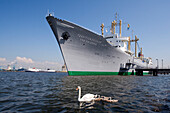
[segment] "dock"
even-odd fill
[[[154,76],[158,76],[158,74],[165,74],[163,75],[168,74],[170,73],[170,69],[164,69],[150,68],[142,68],[140,69],[135,69],[135,70],[137,74],[137,75],[142,76],[143,76],[143,71],[149,71],[150,74]]]

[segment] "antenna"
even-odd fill
[[[46,17],[50,15],[49,10],[48,8],[47,11]]]
[[[134,32],[132,28],[132,30],[132,40],[134,40],[133,34]]]
[[[49,16],[54,16],[54,12],[51,12],[51,14],[48,8],[46,17]]]
[[[49,8],[47,11],[47,15],[49,15]]]
[[[115,15],[116,22],[117,24],[117,11]]]

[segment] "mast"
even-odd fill
[[[142,46],[140,52],[141,50],[141,59],[143,59]]]
[[[137,41],[139,40],[135,34],[135,57],[137,57]]]
[[[113,35],[113,27],[114,25],[112,21],[111,26],[111,32]]]
[[[129,36],[128,45],[128,51],[130,51],[131,50],[130,45],[131,41]]]
[[[104,24],[102,23],[100,27],[101,27],[102,35],[103,37],[104,33],[104,29],[103,31],[104,27]]]
[[[122,25],[121,27],[122,23],[122,20],[120,20],[119,27],[119,37],[121,37],[121,33],[122,33],[121,31],[122,27],[121,29]]]
[[[112,34],[115,34],[115,28],[116,24],[117,24],[115,20],[114,20],[111,25],[111,30]]]
[[[132,39],[130,42],[135,42],[135,57],[137,57],[137,41],[139,40],[135,34],[135,40]],[[129,43],[129,42],[128,41],[128,43]]]
[[[117,23],[117,13],[116,11],[115,17],[116,21],[115,19],[111,24],[111,33],[114,34],[115,34],[116,31],[115,31]]]

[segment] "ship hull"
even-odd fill
[[[65,63],[67,68],[68,74],[73,76],[76,75],[132,75],[137,74],[133,71],[129,72],[129,70],[121,71],[123,70],[120,69],[125,67],[126,63],[132,63],[132,62],[137,64],[136,67],[145,67],[146,65],[147,64],[141,62],[140,60],[136,59],[130,55],[113,46],[112,46],[101,36],[91,31],[74,24],[66,21],[55,18],[51,16],[46,17],[46,18],[52,30],[53,31],[58,43]]]

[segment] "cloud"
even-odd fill
[[[63,64],[61,64],[56,61],[57,62],[53,61],[55,62],[45,61],[40,61],[42,62],[38,61],[34,61],[30,58],[26,57],[22,57],[18,56],[12,61],[11,61],[5,58],[1,58],[0,56],[0,66],[1,68],[6,69],[7,65],[10,65],[11,67],[15,66],[16,70],[17,69],[21,67],[26,68],[26,69],[36,67],[34,68],[43,69],[48,69],[48,68],[56,70],[61,70],[61,68]]]
[[[55,65],[61,65],[59,63],[55,62],[43,61],[45,62],[41,62],[44,64]]]
[[[0,62],[5,62],[6,60],[6,58],[0,58]]]
[[[31,63],[31,64],[35,62],[30,58],[22,57],[17,56],[16,59],[17,62],[27,63]]]

